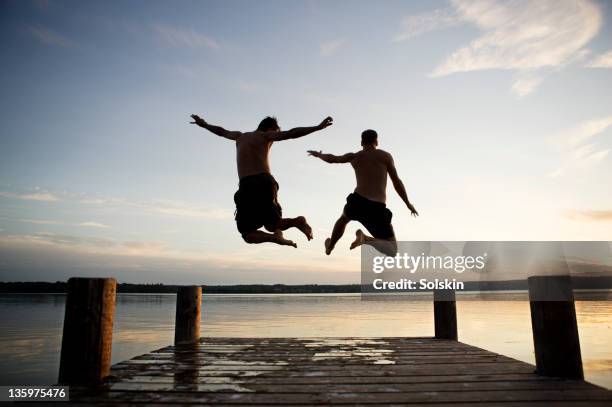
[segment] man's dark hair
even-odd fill
[[[369,129],[364,131],[363,131],[361,135],[362,145],[371,145],[377,142],[377,138],[378,136],[376,131]]]
[[[267,116],[262,120],[257,128],[258,131],[268,131],[279,130],[280,128],[278,124],[277,120],[275,117]]]

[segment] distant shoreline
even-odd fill
[[[361,293],[361,288],[359,284],[339,285],[320,285],[316,284],[308,285],[293,285],[275,284],[271,285],[259,284],[253,284],[251,285],[202,285],[203,292],[211,294],[278,294],[337,293]],[[0,282],[0,293],[65,293],[67,289],[67,282]],[[158,294],[162,293],[175,294],[180,285],[148,284],[117,283],[117,293],[145,293]]]
[[[204,292],[211,294],[325,294],[358,293],[362,292],[360,284],[311,284],[297,285],[275,284],[243,284],[241,285],[201,285]],[[65,293],[67,288],[67,282],[56,281],[58,282],[0,282],[0,293]],[[516,290],[523,291],[528,289],[526,280],[510,280],[508,281],[497,281],[487,282],[483,281],[465,282],[465,291],[511,291]],[[166,293],[171,294],[176,293],[180,285],[148,284],[118,283],[117,288],[117,293]],[[592,290],[612,288],[612,277],[573,277],[573,283],[574,289],[585,289]]]

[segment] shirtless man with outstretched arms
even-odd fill
[[[371,245],[381,252],[393,257],[397,252],[397,244],[391,222],[392,214],[386,206],[386,196],[387,174],[391,179],[395,190],[407,206],[413,216],[418,216],[418,213],[409,200],[404,185],[397,173],[392,156],[388,152],[378,149],[377,133],[373,130],[367,130],[362,133],[362,150],[355,153],[348,153],[340,156],[325,154],[320,151],[308,151],[309,154],[329,163],[350,163],[354,168],[357,185],[353,193],[349,195],[342,214],[335,224],[332,232],[332,236],[325,241],[325,252],[329,255],[344,232],[347,224],[352,220],[359,221],[373,236],[368,236],[361,229],[357,230],[355,241],[350,245],[351,250],[363,244]]]
[[[236,219],[237,227],[243,238],[248,243],[260,243],[269,242],[296,247],[298,246],[292,241],[284,238],[282,231],[293,227],[297,228],[305,234],[308,240],[312,240],[312,231],[305,218],[301,216],[294,218],[282,218],[282,209],[277,198],[279,185],[271,174],[268,156],[273,142],[298,138],[323,129],[331,125],[334,120],[330,117],[325,118],[319,125],[310,127],[300,127],[285,131],[281,131],[276,119],[272,117],[267,117],[261,122],[256,130],[249,132],[229,131],[219,126],[211,125],[197,115],[191,115],[193,123],[219,136],[235,142],[237,154],[237,165],[239,180],[239,188],[234,197],[236,208]],[[271,233],[258,230],[262,226]]]

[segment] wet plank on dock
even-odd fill
[[[111,380],[96,390],[71,390],[71,400],[84,403],[125,404],[145,403],[150,406],[174,404],[227,405],[326,405],[330,404],[389,405],[426,404],[430,406],[473,405],[482,406],[612,406],[612,392],[583,381],[548,378],[534,374],[534,366],[457,341],[423,338],[202,338],[198,345],[166,347],[113,366]]]

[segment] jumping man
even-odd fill
[[[256,130],[249,132],[229,131],[219,126],[211,125],[197,115],[192,115],[193,123],[219,136],[236,142],[237,152],[237,164],[239,179],[239,188],[234,197],[236,208],[236,219],[237,227],[246,243],[260,243],[269,242],[296,247],[298,246],[292,241],[284,238],[282,231],[294,227],[299,229],[310,241],[312,237],[312,230],[303,216],[292,218],[282,218],[282,209],[278,201],[277,196],[279,185],[271,174],[268,157],[273,142],[278,141],[299,138],[332,125],[333,118],[327,117],[317,126],[296,128],[286,131],[281,131],[276,119],[272,117],[267,117],[261,122]],[[271,233],[258,230],[262,226]]]
[[[352,220],[359,221],[373,236],[366,235],[361,229],[357,230],[355,241],[351,244],[350,249],[366,244],[373,246],[380,252],[393,257],[397,252],[397,244],[391,222],[392,213],[386,206],[386,196],[387,174],[390,178],[397,193],[405,203],[413,216],[418,216],[418,213],[408,199],[404,185],[397,173],[391,154],[378,148],[377,133],[373,130],[365,130],[361,136],[361,142],[362,150],[355,153],[348,153],[340,156],[325,154],[320,151],[307,151],[310,155],[319,158],[328,163],[350,163],[354,168],[357,186],[354,192],[349,195],[342,214],[335,224],[333,229],[332,236],[325,241],[325,252],[329,255],[344,232],[347,224]]]

